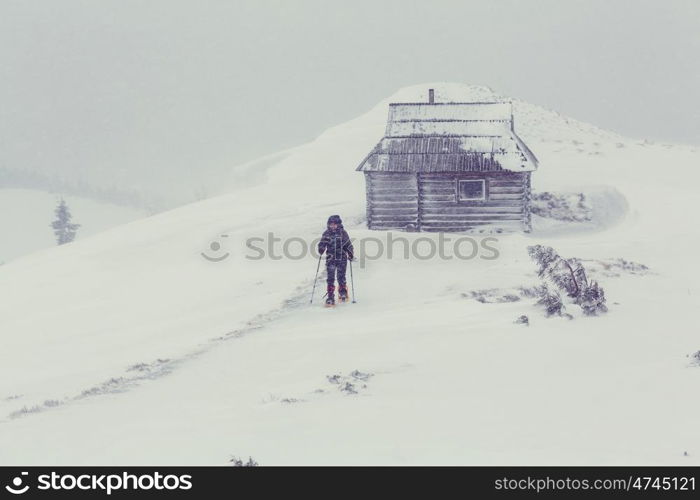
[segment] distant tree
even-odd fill
[[[56,219],[50,225],[54,232],[58,246],[59,245],[72,242],[75,238],[77,229],[82,225],[71,223],[72,216],[68,206],[62,197],[54,212]]]

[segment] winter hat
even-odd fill
[[[327,225],[329,225],[332,223],[338,224],[339,226],[342,225],[342,221],[339,215],[331,215],[328,219]]]

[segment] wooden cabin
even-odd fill
[[[427,103],[393,103],[389,105],[389,114],[385,135],[356,169],[365,173],[368,228],[380,230],[435,231],[453,232],[487,228],[499,231],[530,231],[530,175],[537,167],[537,159],[515,132],[511,102],[435,102],[432,88]]]

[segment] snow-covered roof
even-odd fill
[[[389,114],[385,135],[356,170],[365,171],[410,172],[495,171],[504,170],[522,172],[535,170],[538,162],[535,156],[516,134],[513,127],[512,106],[509,101],[464,103],[457,102],[431,103],[393,103],[389,105]]]

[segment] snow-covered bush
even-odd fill
[[[565,306],[562,301],[560,293],[556,290],[552,290],[545,284],[544,284],[538,288],[538,296],[539,298],[536,304],[544,307],[546,316],[548,317],[553,316],[562,316],[565,311]]]
[[[609,277],[618,277],[622,274],[645,275],[651,272],[648,266],[640,263],[625,260],[624,258],[616,258],[618,259],[598,260],[590,261],[590,266],[602,275]]]
[[[366,382],[374,375],[371,373],[365,372],[355,369],[347,376],[336,374],[330,376],[326,376],[328,382],[337,386],[338,390],[348,395],[351,394],[358,394],[359,391],[363,389],[367,389],[367,385]]]
[[[520,298],[517,294],[519,290],[489,289],[483,289],[481,290],[476,290],[460,294],[465,298],[470,298],[482,303],[502,303],[515,302],[520,300]]]
[[[593,281],[582,290],[577,300],[585,315],[598,315],[596,314],[607,312],[607,307],[605,304],[606,301],[603,289],[599,286],[597,282]]]
[[[514,322],[514,323],[519,324],[523,324],[527,326],[529,326],[529,319],[527,315],[520,315]]]
[[[538,276],[543,280],[545,288],[548,282],[564,293],[576,304],[580,306],[586,315],[596,315],[607,311],[606,300],[604,291],[597,282],[588,279],[585,269],[579,259],[574,258],[566,259],[561,257],[553,248],[540,245],[528,246],[528,253],[538,266]],[[545,293],[550,295],[553,293],[547,289],[538,294],[540,302],[556,304],[552,297],[543,297]]]
[[[697,351],[691,355],[691,364],[694,366],[700,366],[700,350]]]
[[[560,257],[552,247],[547,247],[540,245],[528,246],[528,253],[538,266],[538,276],[551,282],[559,289],[571,297],[575,297],[578,292],[578,283],[574,266],[577,266],[578,273],[580,276],[579,264],[575,262],[570,262]]]
[[[592,220],[592,210],[583,193],[562,193],[543,192],[539,193],[533,193],[531,197],[531,212],[542,217],[558,220],[572,222],[586,222]]]

